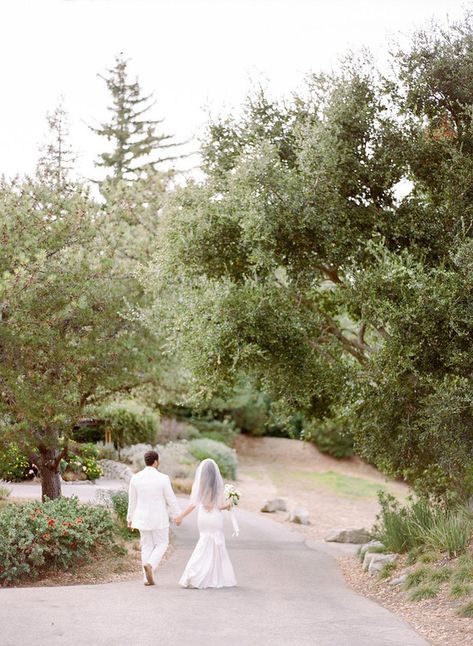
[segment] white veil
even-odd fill
[[[196,471],[191,493],[190,502],[192,506],[202,505],[207,508],[220,507],[224,506],[225,502],[224,497],[224,483],[217,464],[214,460],[208,458],[201,462]]]

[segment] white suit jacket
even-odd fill
[[[132,527],[141,530],[151,530],[169,527],[169,520],[168,507],[173,518],[179,515],[181,511],[171,485],[169,476],[159,472],[156,468],[147,466],[131,478],[129,489],[129,498],[127,520],[132,523]]]

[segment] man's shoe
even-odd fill
[[[150,585],[155,585],[153,574],[152,566],[148,563],[143,566],[146,578],[146,579],[145,585],[152,586]]]

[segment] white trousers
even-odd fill
[[[140,530],[140,540],[142,564],[144,565],[148,563],[150,564],[154,573],[167,550],[169,543],[169,527],[159,529],[151,530]],[[146,580],[146,576],[144,574],[144,580]]]

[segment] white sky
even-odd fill
[[[93,161],[105,144],[86,128],[106,118],[107,92],[97,74],[112,66],[115,54],[122,50],[131,61],[131,69],[137,75],[145,92],[154,92],[158,101],[153,117],[165,117],[164,130],[183,140],[197,135],[205,122],[207,109],[216,114],[228,111],[242,102],[253,80],[266,82],[273,96],[287,95],[299,86],[307,72],[330,69],[347,50],[367,46],[380,56],[387,51],[389,37],[400,31],[405,34],[434,17],[442,21],[458,18],[471,3],[463,0],[30,0],[0,0],[0,46],[2,101],[0,105],[0,174],[30,173],[34,169],[38,145],[45,132],[45,113],[54,109],[61,94],[70,117],[72,146],[79,152],[78,169],[87,178],[95,175]]]

